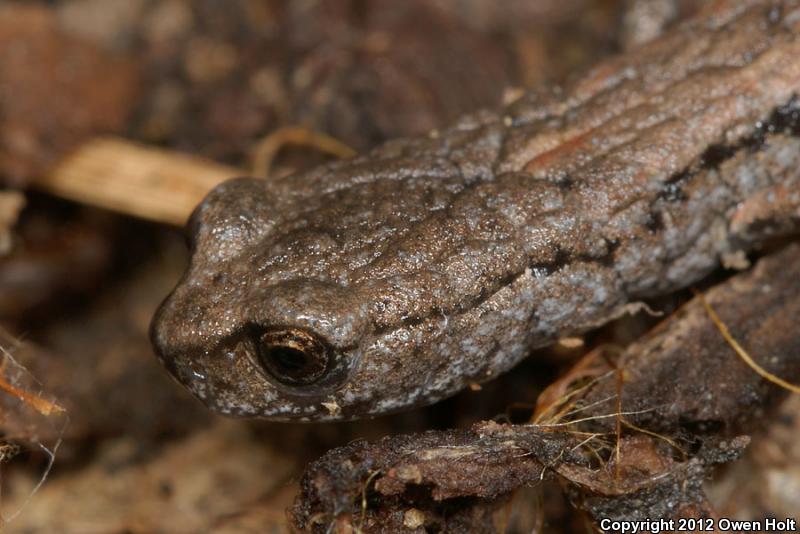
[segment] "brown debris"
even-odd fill
[[[119,58],[63,33],[50,10],[37,6],[6,3],[0,7],[0,88],[0,180],[21,186],[48,168],[71,149],[96,133],[122,131],[133,108],[138,88],[138,70],[132,61]]]
[[[553,463],[565,444],[564,436],[550,436],[530,427],[514,434],[514,428],[488,423],[466,431],[427,432],[423,434],[385,438],[373,444],[361,441],[332,451],[309,467],[302,481],[303,497],[297,500],[291,514],[297,529],[324,532],[334,522],[338,528],[361,528],[366,533],[382,527],[400,532],[408,510],[417,509],[416,517],[424,516],[424,526],[445,529],[455,529],[467,519],[479,522],[472,525],[476,532],[491,531],[494,504],[471,499],[455,505],[446,501],[477,497],[491,500],[505,495],[515,488],[541,480],[547,463]],[[362,509],[362,494],[366,495],[367,508]]]
[[[0,191],[0,257],[9,253],[12,247],[12,230],[17,221],[20,212],[25,204],[25,198],[23,194],[17,191],[10,190],[6,191]]]
[[[39,441],[50,443],[60,438],[63,442],[59,459],[65,464],[85,454],[87,445],[122,435],[135,441],[143,455],[155,444],[184,434],[207,423],[207,414],[172,383],[152,357],[147,337],[149,317],[183,257],[174,247],[161,249],[162,260],[144,265],[132,276],[109,288],[90,305],[83,308],[73,305],[68,316],[49,321],[33,321],[36,329],[22,339],[0,336],[0,344],[14,358],[9,369],[26,380],[7,374],[3,378],[14,385],[64,408],[69,418],[69,425],[39,424],[41,418],[29,418],[30,411],[20,411],[15,397],[0,393],[0,400],[6,400],[2,429],[15,439],[30,446]],[[36,266],[53,266],[56,271],[63,267],[41,258],[27,257],[30,270],[39,271]],[[42,310],[55,307],[51,305],[34,308],[42,318]],[[29,420],[38,425],[32,433],[28,427]],[[56,283],[43,277],[41,283]],[[68,276],[62,271],[58,276],[63,278]]]
[[[747,440],[739,439],[717,446],[710,446],[687,461],[675,461],[646,436],[631,436],[624,440],[625,479],[618,484],[611,462],[603,467],[592,466],[580,450],[582,440],[569,434],[529,425],[510,426],[487,422],[476,425],[469,431],[444,431],[385,438],[373,444],[359,442],[332,451],[308,467],[302,482],[302,491],[291,512],[295,527],[303,531],[324,532],[333,525],[345,532],[349,528],[366,532],[410,532],[401,522],[407,510],[417,510],[427,528],[455,531],[464,518],[481,519],[470,532],[497,532],[495,514],[515,490],[527,485],[539,484],[544,478],[555,475],[568,486],[570,497],[595,518],[630,519],[653,517],[678,517],[698,509],[709,510],[701,487],[711,466],[732,460],[739,455]]]
[[[741,460],[726,467],[715,479],[709,490],[709,499],[714,503],[719,514],[724,517],[754,518],[773,517],[797,517],[798,483],[800,475],[800,397],[792,394],[764,424],[765,428],[759,430],[752,443]]]
[[[163,249],[161,259],[144,266],[133,276],[109,290],[87,310],[75,310],[72,315],[40,328],[37,337],[43,350],[23,351],[18,360],[42,381],[46,388],[68,411],[71,419],[64,436],[66,444],[75,450],[65,450],[65,456],[80,452],[81,444],[87,440],[123,435],[134,440],[144,452],[155,443],[179,436],[207,424],[207,415],[200,407],[173,385],[152,357],[147,340],[148,318],[164,291],[165,276],[182,258],[174,249]]]
[[[45,216],[41,208],[41,199],[35,199],[19,221],[14,232],[14,250],[0,262],[0,319],[10,324],[21,324],[32,318],[38,318],[37,324],[42,325],[42,312],[54,313],[63,306],[65,297],[84,294],[99,287],[108,276],[114,265],[114,251],[123,244],[119,240],[124,237],[118,221],[104,214],[82,212],[72,213],[58,213],[56,207],[49,204],[51,211]]]
[[[623,412],[647,411],[629,417],[629,421],[652,430],[670,433],[683,432],[724,436],[738,433],[751,422],[761,417],[771,405],[785,396],[787,392],[758,375],[736,355],[708,316],[700,299],[695,298],[643,339],[630,346],[616,363],[625,375],[621,408]],[[800,247],[794,245],[779,253],[760,261],[751,272],[737,276],[707,292],[704,297],[717,312],[734,337],[764,368],[790,382],[800,379],[800,355],[795,324],[800,314]],[[591,390],[584,399],[589,404],[615,395],[615,384],[607,380]]]
[[[332,137],[357,150],[365,150],[386,139],[419,133],[446,124],[465,111],[498,105],[507,87],[554,81],[610,51],[614,33],[607,31],[617,13],[612,1],[583,0],[498,3],[486,0],[460,2],[339,0],[327,2],[304,0],[289,3],[278,0],[228,2],[229,9],[221,10],[213,3],[174,0],[141,6],[141,28],[122,24],[116,35],[134,33],[144,42],[144,69],[160,74],[146,95],[136,133],[149,142],[165,143],[240,166],[252,145],[277,128],[300,126]],[[286,159],[290,167],[305,169],[321,161],[318,154],[303,153]],[[91,12],[90,2],[84,2],[84,9]]]
[[[169,7],[144,9],[143,21],[152,18],[160,22],[137,28],[145,44],[144,67],[160,74],[153,89],[145,96],[139,134],[151,141],[178,139],[178,146],[220,160],[241,164],[252,145],[278,127],[300,126],[329,135],[361,151],[387,138],[420,132],[449,121],[469,108],[497,105],[505,85],[515,82],[512,55],[498,41],[461,23],[427,1],[397,2],[386,1],[286,2],[272,0],[264,2],[231,1],[229,9],[220,10],[212,3],[172,1]],[[314,153],[309,160],[291,159],[292,164],[305,166],[321,160]],[[452,85],[462,88],[453,94]]]
[[[231,421],[218,420],[182,439],[165,443],[156,454],[143,448],[135,438],[125,437],[106,443],[97,453],[91,465],[68,476],[50,479],[36,494],[34,501],[8,526],[16,532],[54,532],[73,534],[92,532],[168,532],[181,533],[218,531],[214,525],[232,520],[232,516],[257,504],[260,498],[284,486],[294,466],[291,460],[253,437],[246,428]],[[20,509],[29,493],[28,481],[16,476],[4,491],[2,509],[6,515]],[[282,510],[273,508],[270,516],[263,514],[262,532],[274,525],[278,533],[288,529],[279,530],[277,516],[282,516]],[[36,513],[47,509],[50,513]]]

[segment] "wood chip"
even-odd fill
[[[111,138],[98,138],[83,145],[48,174],[35,182],[35,187],[55,195],[79,202],[166,224],[183,225],[195,207],[210,189],[223,181],[246,173],[242,170],[193,156],[137,144],[127,140]]]

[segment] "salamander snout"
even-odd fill
[[[353,377],[360,366],[360,344],[369,325],[363,307],[352,301],[355,294],[334,284],[309,280],[266,284],[262,287],[213,284],[214,274],[199,270],[191,273],[166,300],[154,317],[151,335],[156,354],[173,376],[208,406],[224,414],[267,417],[280,420],[295,419],[335,419],[343,416],[334,410],[332,414],[327,406],[341,406],[343,411]]]

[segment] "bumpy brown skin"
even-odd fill
[[[438,133],[389,143],[364,156],[279,180],[237,179],[217,187],[196,210],[191,225],[194,253],[189,271],[155,316],[151,335],[158,354],[168,369],[200,399],[222,413],[283,419],[324,420],[367,417],[435,401],[511,368],[535,348],[562,336],[585,331],[612,318],[628,301],[685,287],[717,266],[722,255],[751,247],[766,236],[796,230],[800,224],[800,120],[794,96],[800,92],[800,1],[725,1],[636,51],[600,64],[564,92],[530,93],[500,113],[477,113]],[[305,387],[282,385],[257,363],[254,332],[289,327],[314,333],[335,351],[334,363],[322,379]]]

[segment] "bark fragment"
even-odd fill
[[[643,339],[630,346],[616,364],[625,374],[621,407],[623,412],[647,411],[629,417],[630,422],[670,434],[685,432],[697,435],[731,436],[746,427],[748,422],[763,416],[768,408],[786,395],[786,391],[763,379],[741,360],[723,338],[698,299],[694,299]],[[734,277],[725,283],[708,291],[705,297],[737,340],[764,369],[794,384],[800,379],[800,351],[796,326],[800,311],[800,246],[793,245],[784,250],[759,262],[751,272]],[[615,395],[616,384],[607,380],[586,395],[586,402],[591,403]]]
[[[2,182],[23,185],[53,164],[70,150],[95,134],[122,130],[133,109],[138,90],[139,74],[134,61],[118,57],[60,31],[52,12],[44,7],[8,3],[0,8],[0,88],[0,169]]]

